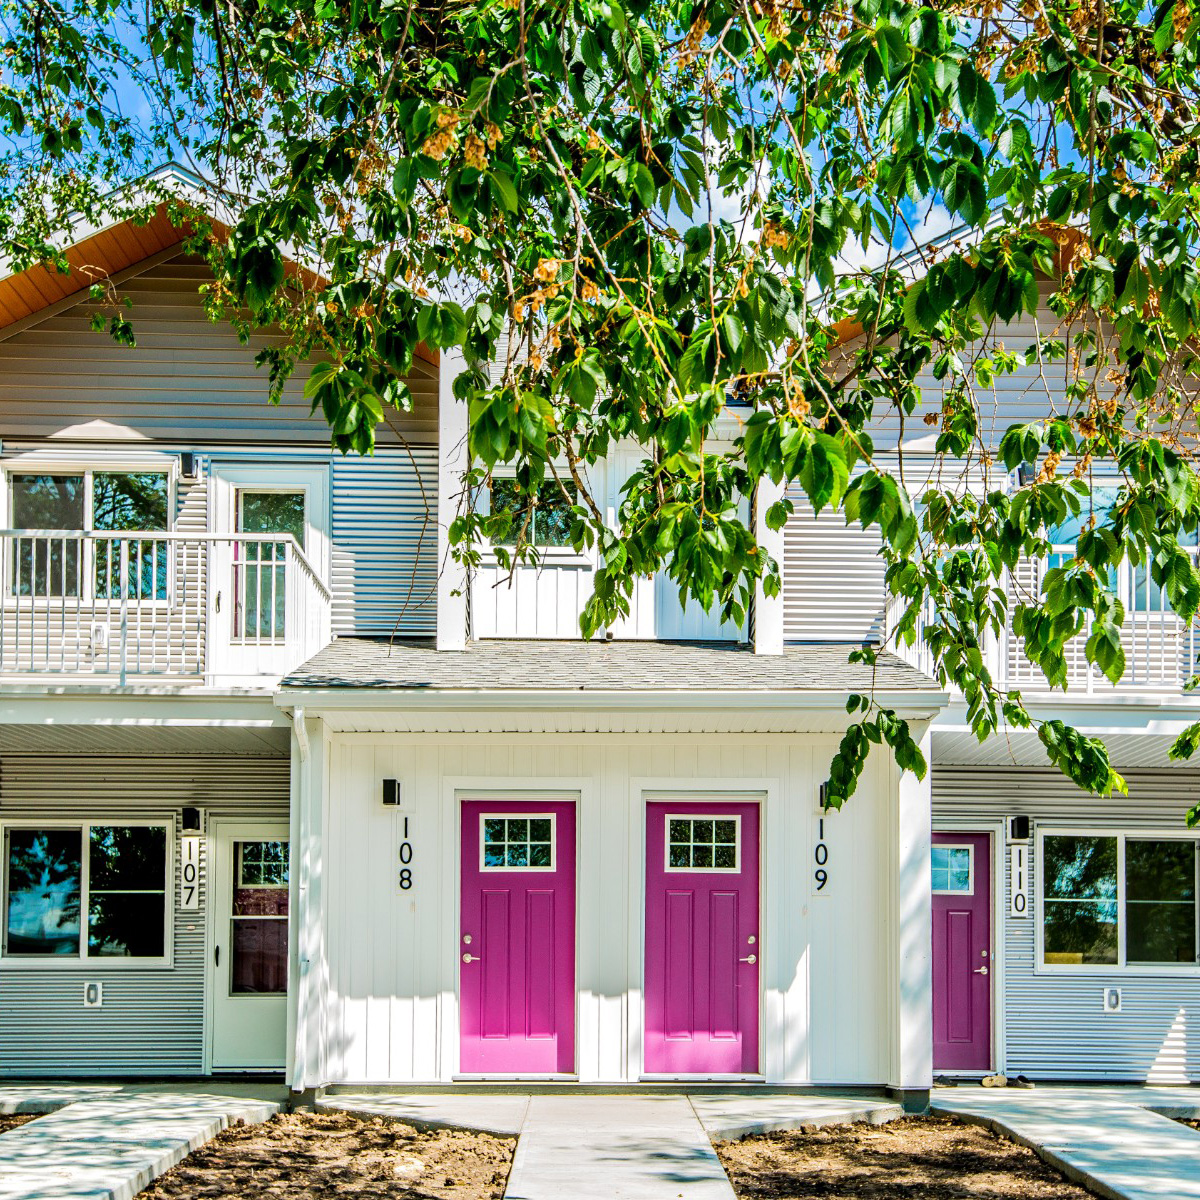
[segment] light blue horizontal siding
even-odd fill
[[[1029,919],[1004,917],[1006,1067],[1010,1074],[1021,1072],[1031,1077],[1140,1081],[1183,1077],[1200,1082],[1200,976],[1164,970],[1153,975],[1101,970],[1084,974],[1037,974],[1035,967],[1036,910]],[[1117,831],[1158,830],[1185,831],[1185,814],[1197,795],[1200,772],[1188,769],[1128,773],[1129,797],[1100,798],[1077,789],[1053,770],[934,767],[933,778],[934,828],[940,818],[991,819],[1026,813],[1035,825],[1109,829]],[[1107,985],[1122,988],[1122,1012],[1110,1014],[1102,1012],[1102,993]],[[1037,893],[1035,838],[1030,843],[1031,900]],[[1008,851],[1004,852],[1004,914],[1009,913]]]
[[[333,522],[332,540],[333,628],[337,634],[432,635],[436,628],[437,533],[437,456],[434,447],[413,447],[411,451],[382,449],[371,457],[334,457],[332,470]]]
[[[203,1066],[205,950],[206,861],[202,856],[201,909],[174,913],[174,959],[171,968],[145,969],[96,966],[5,969],[0,963],[0,1076],[80,1076],[200,1074]],[[179,834],[183,805],[201,806],[206,813],[287,819],[289,763],[284,758],[45,756],[11,755],[0,758],[0,813],[5,819],[94,820],[174,820],[176,832],[174,898],[178,902]],[[104,983],[103,1008],[83,1008],[84,984],[92,980]]]

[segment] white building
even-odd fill
[[[891,1086],[920,1104],[935,1071],[1022,1070],[1031,1076],[1200,1077],[1194,838],[1182,827],[1192,770],[1165,770],[1165,743],[1195,710],[1179,688],[1193,661],[1189,632],[1151,599],[1135,611],[1131,682],[1114,692],[1089,682],[1070,703],[1076,720],[1107,732],[1132,785],[1129,800],[1101,802],[1072,791],[1023,740],[977,746],[955,705],[915,664],[885,653],[873,686],[923,737],[934,771],[922,784],[877,752],[845,810],[822,813],[818,788],[846,722],[845,697],[873,682],[846,662],[847,646],[883,636],[887,609],[874,545],[832,519],[799,515],[773,546],[784,570],[784,597],[755,604],[751,634],[680,606],[672,585],[647,579],[626,624],[584,644],[575,623],[594,563],[556,547],[508,586],[487,562],[470,581],[457,578],[446,554],[446,523],[462,466],[462,413],[449,397],[454,364],[429,353],[413,366],[415,409],[368,460],[334,457],[296,379],[280,407],[268,406],[251,345],[206,320],[197,291],[205,272],[164,218],[94,231],[70,253],[73,265],[100,267],[134,300],[135,350],[88,331],[93,304],[80,278],[35,270],[0,281],[0,541],[0,819],[4,927],[0,958],[0,1075],[285,1073],[293,1088],[527,1077],[629,1084],[661,1078]],[[614,491],[623,477],[619,455],[593,487]],[[1014,646],[995,649],[1008,671],[1022,671]]]

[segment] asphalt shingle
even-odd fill
[[[846,662],[851,646],[844,644],[809,644],[788,647],[782,655],[755,655],[746,645],[640,641],[601,642],[497,639],[471,642],[464,651],[437,651],[432,641],[339,638],[282,681],[285,688],[354,688],[409,690],[620,691],[643,692],[682,691],[818,691],[859,692],[869,690],[939,692],[937,683],[890,653],[881,652],[875,668]]]

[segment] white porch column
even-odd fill
[[[893,1045],[890,1087],[909,1108],[924,1109],[932,1083],[932,966],[931,871],[930,862],[932,827],[931,810],[932,748],[928,722],[910,720],[914,737],[920,737],[920,747],[930,768],[923,781],[893,766],[896,789],[893,836],[894,852],[892,953],[894,986]]]
[[[328,766],[328,741],[322,720],[306,718],[303,708],[296,708],[293,721],[293,734],[291,807],[290,892],[289,1048],[287,1074],[291,1091],[302,1092],[323,1086],[328,1082],[326,1043],[328,990],[323,889],[324,865],[323,855]]]
[[[756,587],[754,602],[754,653],[778,655],[783,653],[783,596],[767,597],[760,582]],[[755,532],[759,545],[778,563],[782,578],[784,551],[784,530],[773,531],[766,525],[766,513],[772,505],[783,498],[785,485],[773,483],[764,477],[758,483],[755,496]]]
[[[467,624],[467,579],[465,569],[452,557],[449,540],[449,526],[457,514],[463,486],[463,477],[468,465],[467,441],[468,423],[467,405],[454,396],[453,382],[464,367],[464,355],[457,349],[441,350],[439,374],[437,534],[437,561],[438,565],[436,644],[438,651],[465,649]]]

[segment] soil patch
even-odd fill
[[[34,1114],[0,1114],[0,1134],[10,1131],[35,1119],[39,1114]]]
[[[233,1127],[183,1160],[139,1194],[140,1200],[353,1200],[498,1200],[503,1195],[516,1139],[450,1130],[423,1132],[397,1121],[332,1112],[281,1114],[262,1124]]]
[[[1091,1200],[1088,1193],[1068,1181],[1029,1150],[979,1127],[967,1125],[950,1118],[903,1118],[881,1126],[858,1124],[751,1137],[715,1147],[740,1200],[764,1198],[791,1200],[1003,1200],[1032,1197],[1041,1200]]]

